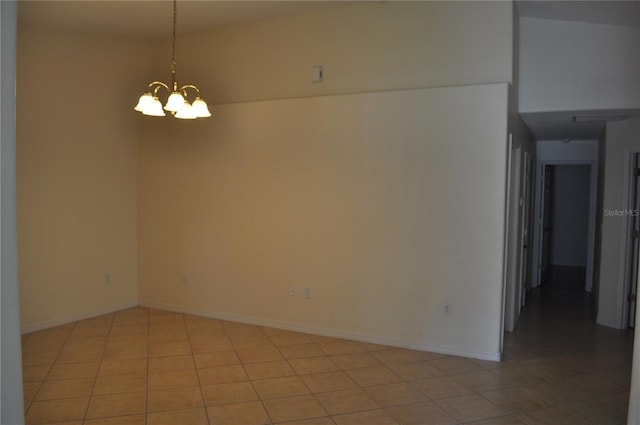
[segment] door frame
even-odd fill
[[[619,276],[623,276],[623,284],[619,286],[618,300],[617,304],[618,312],[619,328],[623,329],[627,327],[628,319],[627,296],[629,290],[631,277],[630,264],[633,260],[631,257],[632,251],[630,248],[630,232],[633,225],[632,219],[629,215],[625,215],[623,219],[622,229],[624,237],[621,242],[623,244],[621,252],[625,254],[620,256],[620,269]],[[624,175],[623,186],[623,204],[626,209],[633,209],[632,204],[633,196],[631,192],[633,187],[631,183],[633,160],[633,154],[640,154],[640,149],[636,148],[627,148],[625,151],[625,166],[623,170]]]
[[[520,226],[522,206],[521,201],[522,147],[516,145],[511,137],[510,142],[507,192],[506,241],[506,273],[503,308],[504,312],[504,331],[512,332],[517,322],[521,306],[518,298],[522,264],[520,262],[522,248]]]
[[[533,184],[535,177],[535,171],[534,162],[529,152],[525,151],[523,157],[523,161],[521,193],[521,210],[520,214],[521,240],[522,249],[520,261],[521,265],[519,278],[521,287],[520,302],[520,308],[524,307],[526,303],[526,293],[530,286],[532,277],[530,272],[531,268],[532,250],[533,246],[532,221],[534,211],[532,210],[533,200]],[[525,242],[527,246],[525,251]]]
[[[544,188],[544,167],[548,165],[588,165],[590,168],[589,191],[588,229],[587,246],[587,255],[585,285],[585,291],[591,292],[593,288],[595,258],[594,258],[597,200],[597,191],[598,165],[596,160],[544,160],[538,159],[536,166],[537,173],[534,218],[533,216],[534,228],[532,269],[531,271],[532,275],[531,286],[536,287],[540,285],[540,269],[541,265],[542,233],[541,229],[542,221],[540,214],[543,210],[544,206],[543,192]]]

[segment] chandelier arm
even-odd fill
[[[149,84],[148,86],[150,93],[153,88],[153,95],[156,96],[159,89],[162,87],[165,88],[170,94],[170,89],[168,85],[160,81],[154,81],[150,83]]]
[[[180,90],[185,98],[187,97],[187,90],[185,89],[191,89],[195,90],[197,97],[200,97],[200,91],[197,86],[191,84],[187,84],[180,87]]]

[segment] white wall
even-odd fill
[[[30,331],[137,304],[137,142],[135,102],[147,83],[139,54],[147,44],[140,41],[99,35],[76,34],[21,28],[19,32],[17,70],[17,174],[18,225],[22,324],[24,331]],[[105,274],[110,274],[110,284],[105,283]]]
[[[598,140],[572,140],[569,144],[558,140],[542,140],[536,142],[536,150],[538,160],[543,161],[549,160],[554,161],[594,161],[598,160],[598,154],[599,144]]]
[[[627,327],[623,322],[622,312],[626,304],[623,300],[625,291],[625,233],[625,216],[605,215],[602,220],[602,250],[600,266],[600,279],[598,323],[616,328]],[[628,188],[629,157],[631,152],[640,150],[640,118],[635,119],[608,123],[606,131],[606,141],[604,191],[604,198],[603,209],[624,211],[627,207],[628,197],[626,192]]]
[[[192,123],[141,119],[140,124],[145,137],[140,146],[139,203],[140,297],[143,304],[204,313],[212,316],[283,326],[431,350],[494,359],[499,357],[504,228],[504,203],[507,114],[507,84],[499,84],[244,103],[216,107],[216,120]],[[444,316],[444,303],[453,304],[453,316]],[[298,297],[288,297],[289,284],[298,287]],[[302,289],[313,288],[313,298],[305,301]],[[189,277],[187,286],[181,283],[183,273]]]
[[[571,110],[590,110],[640,108],[640,54],[640,28],[621,27],[572,21],[549,20],[534,18],[520,18],[520,113]]]
[[[553,173],[551,227],[550,254],[549,263],[555,265],[581,267],[585,267],[587,263],[588,228],[590,185],[591,173],[589,165],[555,165]]]
[[[217,104],[244,101],[402,89],[505,82],[512,82],[513,34],[513,3],[504,1],[419,1],[415,2],[364,2],[353,5],[235,25],[211,31],[178,37],[178,76],[182,82],[197,82],[207,100]],[[316,65],[324,65],[325,81],[321,84],[311,84],[311,68]],[[170,52],[170,45],[167,39],[165,53]]]

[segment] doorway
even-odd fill
[[[596,196],[597,168],[595,162],[589,161],[579,162],[539,161],[539,176],[536,200],[534,261],[532,287],[540,286],[548,280],[552,271],[584,275],[584,291],[592,292],[593,281],[596,208]]]

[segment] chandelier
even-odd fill
[[[176,40],[177,1],[173,0],[173,20],[172,45],[171,86],[159,81],[154,81],[149,83],[147,92],[142,95],[134,109],[145,115],[152,116],[166,116],[165,111],[170,112],[175,118],[184,119],[190,119],[212,117],[207,105],[200,95],[200,91],[195,85],[189,84],[179,86],[176,76],[175,46]],[[169,95],[166,103],[163,107],[158,97],[158,91],[163,87]],[[196,94],[192,103],[188,101],[188,93]]]

